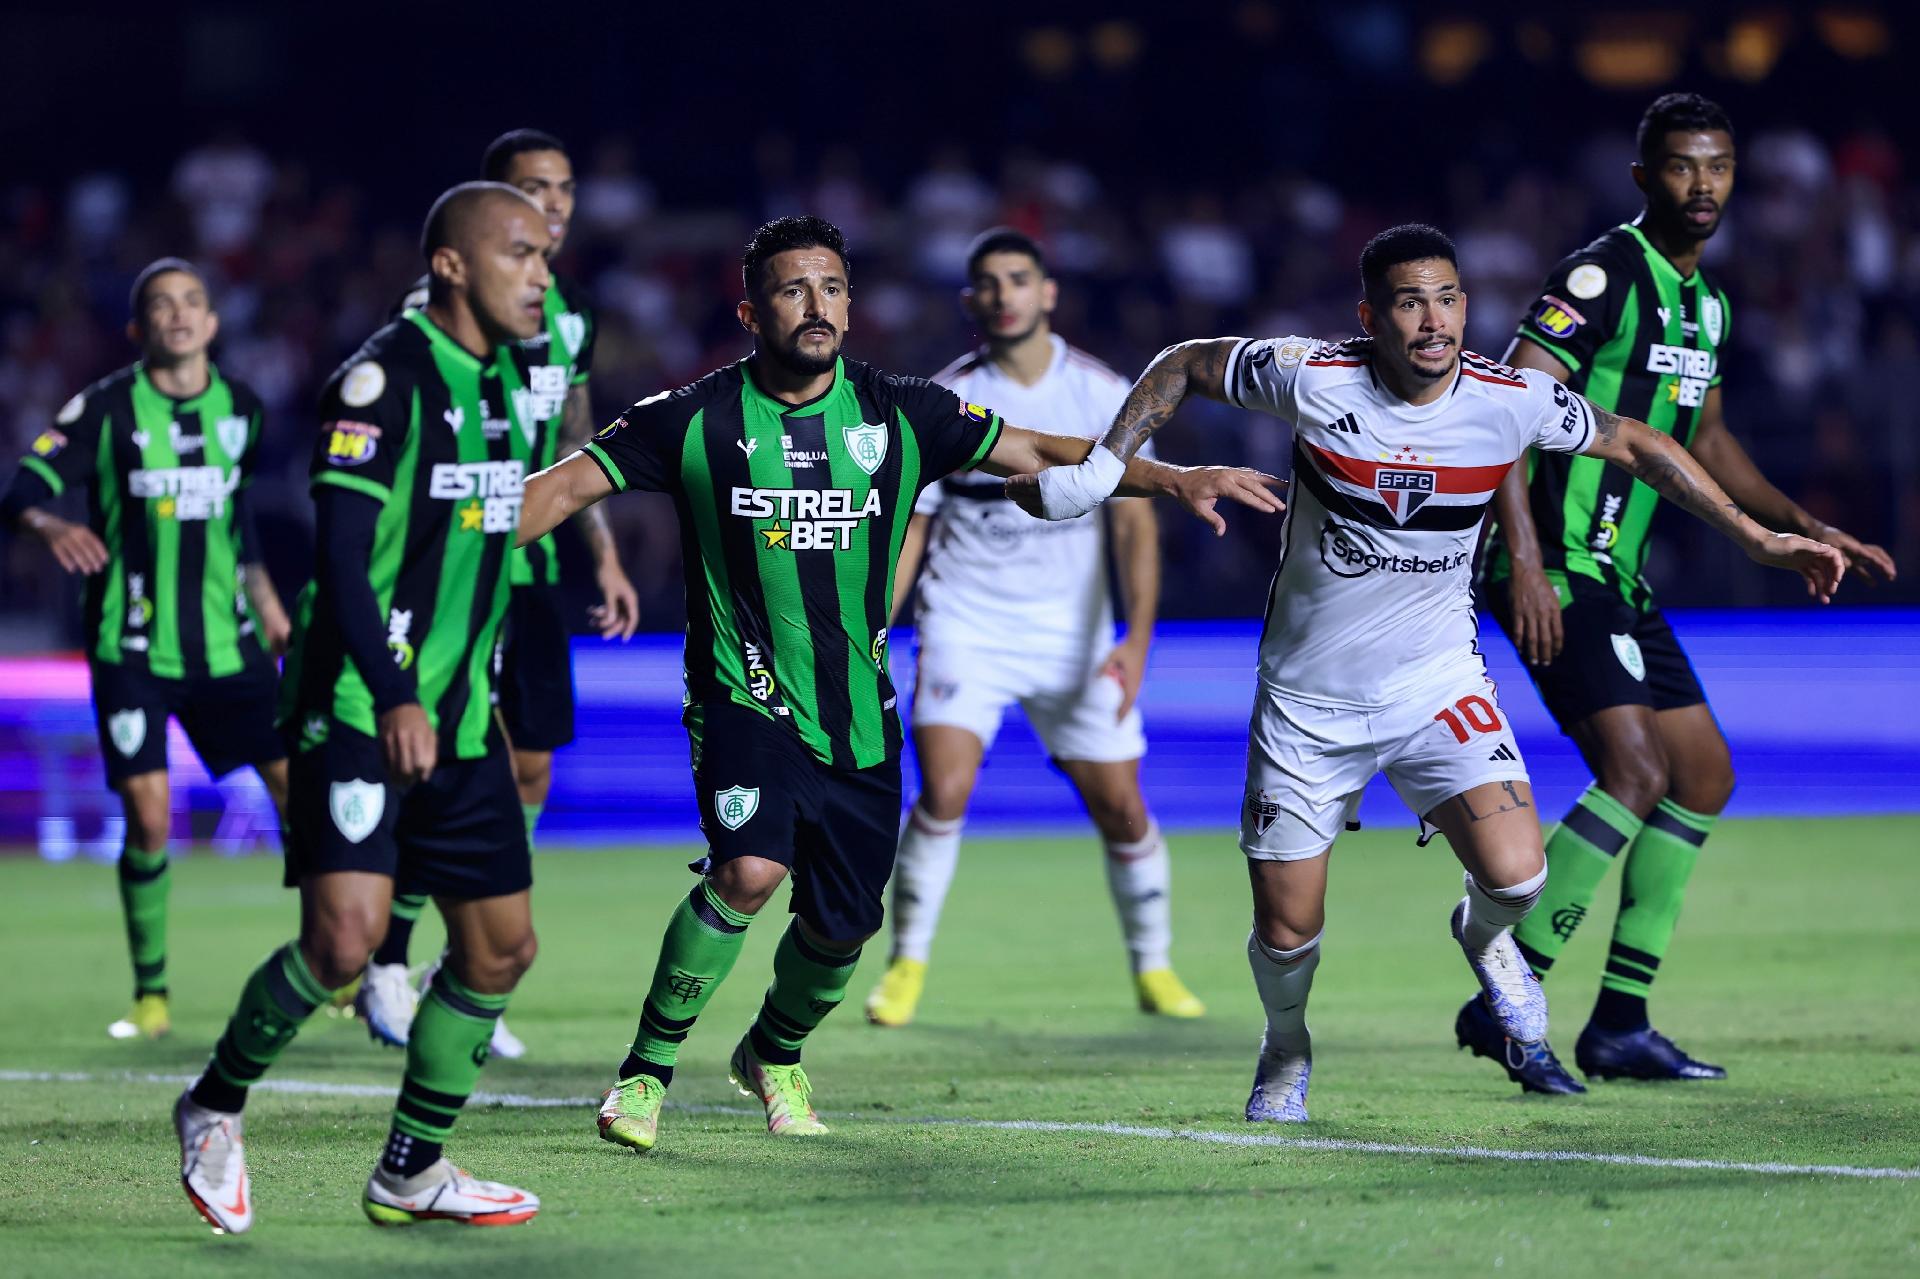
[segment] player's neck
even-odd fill
[[[476,358],[484,361],[490,357],[493,347],[472,310],[459,295],[451,295],[444,301],[430,300],[424,311],[430,321],[457,344]]]
[[[768,396],[791,405],[807,404],[825,394],[833,384],[836,370],[832,368],[820,373],[803,372],[787,368],[757,351],[750,359],[752,377],[756,385]]]
[[[1049,329],[1043,323],[1026,336],[1012,343],[989,344],[987,358],[1003,375],[1022,386],[1033,386],[1043,379],[1051,367],[1055,354]]]
[[[174,399],[190,399],[205,392],[210,384],[210,363],[206,352],[202,352],[167,362],[157,362],[150,358],[145,362],[148,380],[159,393]]]
[[[1693,275],[1697,269],[1707,241],[1664,226],[1648,212],[1643,212],[1638,224],[1649,243],[1667,260],[1684,279]]]

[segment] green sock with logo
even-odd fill
[[[248,978],[235,1011],[215,1048],[212,1058],[192,1088],[192,1098],[197,1105],[235,1114],[244,1107],[248,1088],[259,1080],[318,1007],[329,1000],[331,992],[316,979],[302,956],[297,942],[289,942],[273,953]]]
[[[125,845],[118,861],[118,885],[134,978],[134,997],[167,993],[167,920],[170,889],[170,866],[165,848],[146,850]]]
[[[442,964],[435,974],[409,1031],[406,1068],[382,1162],[392,1175],[408,1178],[435,1163],[463,1106],[476,1087],[487,1056],[492,1033],[510,998],[505,994],[482,994],[467,987],[454,976],[450,964]]]
[[[759,1014],[749,1033],[751,1049],[762,1062],[779,1065],[797,1064],[804,1039],[842,1002],[861,953],[857,946],[851,953],[828,951],[808,940],[796,918],[782,938],[774,957],[774,980],[766,994]]]
[[[1599,885],[1615,857],[1642,831],[1641,819],[1595,783],[1584,792],[1545,842],[1548,880],[1534,909],[1513,931],[1519,949],[1537,976],[1543,979],[1591,906]]]
[[[630,1053],[620,1067],[616,1078],[626,1080],[645,1073],[670,1083],[680,1044],[686,1039],[693,1024],[734,965],[743,946],[746,931],[754,917],[729,907],[704,878],[675,908],[666,931]]]

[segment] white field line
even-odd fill
[[[1258,1131],[1226,1131],[1096,1123],[1029,1120],[989,1120],[959,1117],[901,1117],[828,1113],[827,1117],[853,1121],[953,1127],[999,1131],[1089,1135],[1184,1141],[1244,1148],[1269,1148],[1519,1163],[1567,1163],[1654,1169],[1730,1172],[1775,1176],[1824,1176],[1861,1179],[1920,1181],[1920,1168],[1758,1162],[1569,1151],[1510,1150],[1475,1146],[1440,1146],[1329,1138],[1293,1137]],[[197,1076],[143,1073],[108,1074],[0,1070],[0,1083],[148,1084],[185,1085]],[[256,1090],[294,1095],[393,1098],[393,1086],[269,1079],[254,1086]],[[544,1097],[513,1093],[475,1092],[469,1104],[514,1108],[593,1108],[599,1103],[596,1097]],[[668,1102],[668,1108],[683,1113],[762,1118],[760,1108]]]

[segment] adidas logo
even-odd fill
[[[1509,744],[1503,743],[1488,757],[1490,761],[1517,762],[1519,756]]]
[[[1359,434],[1360,432],[1355,415],[1348,413],[1335,421],[1326,425],[1324,429],[1336,433]]]

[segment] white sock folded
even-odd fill
[[[1296,949],[1269,948],[1254,931],[1250,933],[1247,947],[1251,970],[1268,1019],[1262,1053],[1271,1056],[1298,1056],[1311,1054],[1311,1035],[1306,1023],[1306,1009],[1315,971],[1319,962],[1322,931]]]
[[[1463,875],[1469,905],[1463,931],[1465,943],[1475,951],[1483,951],[1492,944],[1501,932],[1509,930],[1526,917],[1538,900],[1548,879],[1545,866],[1536,875],[1518,884],[1503,888],[1489,888],[1480,884],[1470,872]]]
[[[945,901],[956,870],[964,818],[944,821],[930,817],[916,801],[904,821],[897,854],[892,887],[893,957],[926,961]]]
[[[1149,818],[1146,836],[1131,843],[1105,843],[1105,867],[1109,887],[1135,973],[1170,967],[1171,929],[1170,900],[1170,862],[1166,843],[1156,822]]]

